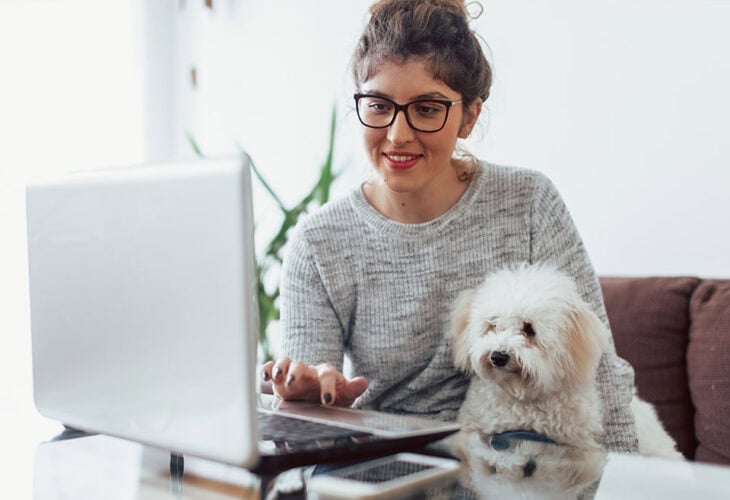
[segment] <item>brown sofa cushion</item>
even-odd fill
[[[699,445],[695,456],[696,460],[729,464],[730,460],[730,280],[706,280],[701,283],[693,295],[690,306],[692,324],[690,330],[690,340],[687,359],[689,376],[689,385],[696,412],[694,422]]]
[[[700,280],[692,277],[613,278],[603,277],[601,283],[606,307],[617,353],[632,364],[635,370],[637,391],[642,398],[654,404],[661,420],[667,430],[677,442],[679,450],[689,458],[693,458],[697,443],[694,431],[694,411],[689,391],[686,361],[690,318],[689,309],[690,298]]]

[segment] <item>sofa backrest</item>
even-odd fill
[[[690,338],[687,360],[690,390],[695,408],[695,430],[699,443],[695,456],[695,460],[719,463],[730,463],[730,280],[703,280],[695,290],[690,301]]]
[[[600,279],[617,353],[631,363],[635,369],[637,391],[642,398],[654,404],[665,427],[677,442],[679,450],[687,457],[701,461],[730,464],[730,330],[730,280],[703,280],[693,277],[658,277],[624,278],[604,277]]]

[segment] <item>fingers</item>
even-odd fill
[[[301,362],[290,362],[286,375],[283,380],[286,387],[294,389],[296,384],[301,388],[310,384],[314,381],[316,381],[316,373],[313,368],[306,364]]]
[[[357,377],[351,380],[347,380],[336,368],[328,364],[321,364],[317,368],[320,385],[320,395],[322,404],[328,405],[349,406],[368,388],[368,380],[363,377]]]
[[[346,383],[344,387],[341,391],[341,398],[345,400],[345,401],[349,401],[348,406],[352,404],[357,397],[364,393],[367,389],[369,385],[369,381],[364,377],[356,377]]]
[[[285,358],[280,358],[275,361],[270,361],[264,364],[261,371],[261,377],[265,382],[272,381],[275,385],[285,383],[292,363],[289,357],[283,357]]]
[[[352,405],[357,398],[365,392],[369,384],[368,380],[363,377],[357,377],[351,380],[346,380],[337,390],[337,406],[344,406],[348,407]]]
[[[285,357],[277,360],[274,365],[271,374],[272,379],[275,384],[279,384],[283,383],[286,379],[289,369],[291,362],[290,358]]]
[[[333,366],[329,364],[321,364],[316,367],[312,367],[302,362],[293,361],[286,356],[275,361],[269,361],[262,366],[261,377],[264,382],[271,382],[274,393],[285,400],[293,400],[319,402],[325,405],[349,406],[368,388],[368,380],[363,377],[358,377],[348,380]]]
[[[269,382],[272,378],[271,373],[274,365],[274,361],[268,361],[262,366],[261,371],[261,379],[265,382]]]
[[[317,366],[317,372],[319,380],[320,390],[320,400],[322,404],[329,405],[333,404],[337,398],[337,390],[338,382],[343,385],[344,377],[339,371],[331,365],[327,364]]]
[[[276,360],[268,362],[262,366],[261,376],[264,381],[270,381],[272,386],[273,391],[276,395],[285,400],[311,401],[315,402],[319,401],[319,381],[315,370],[304,363],[292,361],[287,356]]]

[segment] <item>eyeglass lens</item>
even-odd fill
[[[421,131],[437,131],[443,127],[448,115],[448,105],[438,101],[420,100],[407,104],[405,111],[409,122],[412,127]],[[396,109],[394,103],[387,99],[370,96],[361,96],[358,101],[358,113],[361,120],[365,125],[372,127],[387,127],[393,122]]]

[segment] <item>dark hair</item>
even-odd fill
[[[361,37],[352,60],[353,77],[357,86],[366,81],[376,73],[379,65],[386,61],[425,60],[433,76],[460,93],[467,104],[480,97],[483,102],[488,98],[492,79],[492,71],[477,37],[468,25],[469,13],[463,0],[380,0],[370,7],[371,17]]]

